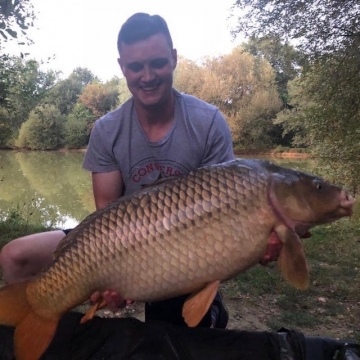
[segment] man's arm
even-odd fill
[[[93,191],[96,208],[98,210],[102,208],[110,203],[115,201],[121,196],[123,188],[123,182],[122,177],[120,171],[116,170],[111,172],[101,173],[92,172],[92,179]]]
[[[97,211],[110,203],[115,201],[121,196],[123,188],[123,182],[122,177],[120,171],[115,171],[104,173],[99,173],[93,172],[92,175],[93,192],[95,201]],[[115,292],[111,290],[107,290],[101,294],[97,291],[91,295],[90,300],[93,303],[95,303],[101,299],[101,297],[105,300],[109,309],[115,312],[126,305],[132,303],[130,300],[126,301],[120,295]]]

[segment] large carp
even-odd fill
[[[64,238],[58,246],[52,264],[31,281],[6,286],[0,290],[0,323],[15,326],[15,355],[18,360],[38,359],[51,341],[59,320],[64,313],[87,300],[93,292],[111,289],[120,293],[124,298],[139,301],[154,301],[173,297],[181,294],[194,293],[184,305],[183,315],[189,326],[196,326],[209,307],[220,283],[260,262],[268,252],[270,239],[275,235],[282,245],[277,261],[284,277],[297,288],[304,289],[309,285],[308,272],[300,238],[305,235],[311,227],[351,215],[354,199],[348,192],[315,176],[278,166],[267,161],[238,159],[226,163],[201,168],[188,174],[165,179],[130,196],[126,196],[89,216]]]

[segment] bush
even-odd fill
[[[81,104],[78,103],[72,112],[67,118],[65,125],[65,145],[69,148],[81,148],[86,146],[89,138],[89,132],[90,124],[94,121],[94,117],[90,111]]]
[[[65,131],[65,123],[66,117],[60,113],[60,111],[53,105],[37,106],[30,114],[29,118],[26,122],[22,124],[16,145],[20,147],[36,150],[45,150],[58,149],[64,145]]]

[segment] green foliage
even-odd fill
[[[239,47],[230,54],[219,57],[205,59],[201,65],[185,59],[180,59],[175,73],[174,84],[178,90],[191,94],[219,107],[228,121],[232,132],[233,140],[237,146],[255,149],[273,147],[273,141],[271,134],[273,127],[272,120],[281,107],[281,103],[276,88],[274,71],[267,60],[259,57],[255,57]]]
[[[234,33],[244,32],[253,36],[275,35],[284,41],[288,39],[296,40],[296,47],[307,54],[307,62],[303,68],[300,80],[296,85],[297,96],[292,98],[294,108],[291,111],[287,110],[277,117],[277,122],[284,126],[285,132],[295,132],[294,145],[310,144],[315,154],[322,158],[323,170],[330,179],[339,180],[354,192],[358,192],[359,167],[360,121],[360,101],[359,97],[360,87],[360,59],[359,55],[360,39],[360,1],[344,0],[312,0],[308,1],[296,0],[275,3],[269,0],[238,0],[235,5],[235,9],[243,10],[239,15],[239,24]]]
[[[54,84],[56,77],[56,73],[49,71],[45,72],[41,71],[39,63],[33,60],[24,60],[18,57],[11,57],[5,62],[0,63],[0,125],[4,130],[1,135],[0,147],[6,146],[11,143],[12,139],[16,137],[22,123],[27,120],[30,112],[33,109],[45,98],[47,92]]]
[[[19,38],[24,35],[29,45],[31,41],[26,35],[29,27],[33,26],[33,21],[35,17],[33,6],[29,0],[19,0],[15,1],[11,0],[0,0],[0,49],[2,48],[1,44],[1,40],[5,42],[12,39],[18,39],[18,44],[24,44]]]
[[[118,95],[117,105],[119,106],[125,102],[132,96],[127,86],[125,78],[121,78],[119,81],[118,85],[118,89],[119,97]]]
[[[16,144],[17,146],[35,150],[43,150],[56,149],[62,147],[64,143],[65,129],[65,116],[61,114],[57,108],[51,105],[44,106],[39,106],[31,112],[29,118],[21,127],[18,140]]]
[[[286,108],[277,114],[276,118],[274,121],[275,124],[281,124],[283,131],[283,137],[290,135],[292,140],[291,142],[293,147],[308,147],[312,145],[313,141],[309,127],[308,119],[311,118],[312,110],[314,103],[306,93],[302,91],[301,79],[299,77],[289,82],[288,88],[289,94],[289,100]]]
[[[278,89],[279,95],[285,105],[288,101],[288,90],[287,88],[288,82],[296,77],[300,74],[301,65],[303,62],[303,53],[297,50],[287,42],[283,43],[279,37],[280,36],[267,36],[259,38],[252,36],[248,41],[242,44],[244,50],[249,52],[254,56],[267,59],[273,68],[276,74],[275,79]]]
[[[66,147],[71,148],[80,148],[85,147],[88,141],[90,132],[91,125],[96,119],[91,112],[85,106],[78,102],[70,115],[67,118],[65,125],[65,143]]]
[[[238,17],[238,23],[236,29],[232,30],[234,35],[240,33],[248,37],[253,36],[276,36],[286,41],[289,39],[296,39],[297,47],[312,58],[316,58],[320,55],[329,54],[347,47],[350,40],[359,37],[359,29],[360,5],[358,1],[350,0],[309,0],[305,1],[301,0],[281,1],[275,2],[271,0],[237,0],[234,5],[233,11]]]
[[[10,120],[9,122],[10,117],[10,113],[6,109],[0,108],[0,149],[8,147],[11,138],[12,132],[12,130],[10,126]]]
[[[117,87],[118,84],[113,82],[108,82],[104,84],[96,82],[85,85],[83,90],[79,97],[79,101],[88,109],[89,109],[95,118],[99,118],[104,115],[115,107],[119,93]]]
[[[24,39],[29,46],[32,42],[27,35],[27,31],[33,24],[35,17],[33,6],[29,0],[0,0],[0,108],[0,147],[6,147],[10,142],[13,136],[14,128],[13,124],[17,118],[13,112],[14,110],[10,105],[14,89],[17,84],[19,70],[21,73],[21,66],[19,66],[19,61],[14,61],[15,58],[10,56],[4,52],[4,43],[13,40],[17,41],[17,45],[25,45]],[[26,111],[27,107],[21,111],[22,115]],[[21,53],[21,58],[28,54]],[[12,112],[10,115],[4,108]],[[21,108],[17,107],[18,111]]]
[[[24,219],[21,215],[18,207],[6,212],[0,212],[0,249],[7,243],[11,240],[23,236],[43,231],[49,230],[50,229],[42,225],[37,224],[33,224],[27,220]]]
[[[65,79],[58,82],[49,92],[47,98],[48,103],[56,106],[63,115],[67,115],[71,113],[74,107],[78,100],[78,98],[81,93],[86,85],[96,80],[96,78],[91,71],[85,68],[76,68],[70,75],[69,77]]]

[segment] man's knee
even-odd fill
[[[23,265],[26,263],[26,258],[24,257],[24,253],[21,249],[15,242],[11,241],[3,247],[0,253],[0,264],[2,268],[10,266],[14,264]]]
[[[11,242],[3,247],[0,253],[0,265],[2,269],[4,282],[8,283],[13,282],[13,279],[16,273],[17,274],[19,269],[26,267],[27,260],[25,256],[24,258],[24,254],[19,247]]]
[[[60,241],[65,235],[62,231],[53,231],[42,233],[29,235],[22,238],[15,239],[4,246],[0,253],[0,265],[3,271],[3,277],[5,281],[9,283],[14,282],[21,281],[33,276],[39,272],[52,261],[54,251]]]

